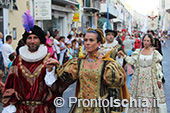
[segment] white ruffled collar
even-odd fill
[[[44,46],[44,44],[40,44],[40,45],[37,51],[35,52],[31,52],[28,50],[28,46],[27,45],[22,47],[19,49],[20,55],[20,57],[24,60],[28,62],[36,62],[42,60],[47,54],[47,48],[48,47]]]
[[[102,45],[105,47],[115,47],[118,43],[115,39],[112,43],[108,44],[107,42],[104,44]]]

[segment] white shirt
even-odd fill
[[[5,68],[6,67],[8,67],[8,64],[11,62],[9,58],[9,55],[15,52],[15,51],[9,44],[5,43],[2,45],[2,53],[4,61]]]
[[[131,50],[134,46],[134,44],[135,40],[130,39],[126,39],[123,41],[124,49],[125,53],[127,54],[129,50]]]
[[[122,55],[119,59],[118,56],[116,56],[116,62],[118,62],[122,67],[123,65],[123,63],[124,59]]]
[[[54,51],[57,50],[57,54],[60,54],[60,47],[57,45],[60,44],[58,40],[54,39],[54,46],[53,44]]]

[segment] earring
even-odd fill
[[[99,47],[97,47],[97,50],[99,50]]]

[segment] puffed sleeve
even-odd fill
[[[120,66],[116,63],[114,62],[110,62],[106,65],[105,69],[104,76],[103,74],[104,83],[110,87],[113,87],[111,86],[116,87],[120,87],[124,85],[124,82],[125,76],[121,70]]]
[[[162,66],[160,65],[160,61],[161,62],[163,58],[161,54],[156,50],[154,50],[154,59],[155,65],[157,72],[156,70],[157,75],[156,73],[158,81],[160,81],[161,83],[163,75],[162,70]]]
[[[106,65],[103,77],[104,83],[107,87],[108,89],[107,88],[108,94],[108,98],[112,97],[114,101],[116,99],[121,100],[125,99],[129,100],[129,94],[126,83],[126,75],[122,67],[116,62],[110,62],[107,64]],[[111,112],[118,113],[119,111],[119,113],[124,111],[123,107],[121,106],[117,107],[110,107]],[[126,102],[128,102],[127,100]]]
[[[127,56],[126,55],[125,60],[128,64],[133,65],[135,64],[138,58],[138,56],[140,53],[140,49],[136,49],[134,52],[133,51],[131,56]]]
[[[65,63],[62,67],[58,67],[57,70],[57,75],[61,80],[67,84],[71,84],[72,83],[78,79],[78,58],[73,58],[75,59],[72,59]]]

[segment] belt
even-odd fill
[[[23,101],[20,103],[28,106],[30,106],[40,105],[44,104],[40,101]]]

